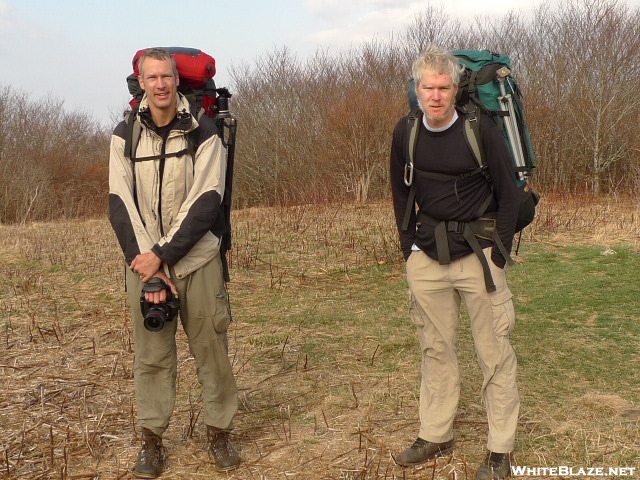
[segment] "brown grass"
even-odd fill
[[[626,197],[603,197],[564,195],[555,194],[543,197],[538,208],[537,219],[526,231],[529,239],[553,242],[560,244],[595,244],[604,246],[623,243],[637,247],[640,242],[640,204],[637,199]]]
[[[387,281],[372,281],[367,266],[383,266],[383,279],[401,280],[403,272],[391,210],[387,204],[374,205],[306,206],[284,209],[250,209],[234,212],[235,230],[231,292],[235,319],[230,330],[230,355],[240,390],[240,407],[234,435],[242,450],[243,466],[232,474],[215,474],[205,449],[205,436],[200,413],[199,388],[183,333],[178,334],[179,352],[178,404],[165,440],[170,462],[165,479],[229,478],[234,479],[419,479],[472,478],[483,451],[486,434],[484,411],[469,388],[455,428],[460,431],[455,455],[418,469],[404,470],[395,465],[390,454],[408,445],[417,432],[417,356],[413,331],[406,321],[405,300],[387,289]],[[87,221],[0,227],[0,376],[0,479],[132,479],[129,471],[138,449],[132,376],[133,344],[128,310],[122,286],[124,269],[119,249],[106,219]],[[639,246],[638,204],[635,200],[551,198],[544,199],[537,222],[525,233],[526,240],[564,244],[576,240],[609,246],[619,242]],[[568,406],[578,423],[558,425],[556,431],[541,429],[542,435],[569,435],[575,442],[588,433],[591,417],[629,414],[633,406],[617,397],[596,392]],[[549,412],[533,410],[523,417],[521,427],[526,436],[533,437]],[[553,452],[538,451],[541,465],[554,461]]]

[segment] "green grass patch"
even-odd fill
[[[640,310],[640,256],[625,247],[618,247],[611,251],[601,247],[575,246],[551,250],[540,243],[528,246],[524,264],[511,269],[509,276],[511,287],[516,296],[517,326],[512,336],[520,360],[521,376],[526,379],[529,369],[546,371],[549,378],[556,378],[558,382],[550,387],[559,399],[565,398],[565,394],[585,392],[595,386],[605,390],[631,394],[630,400],[637,402],[640,398],[636,392],[624,390],[635,383],[633,371],[638,366],[637,357],[640,332],[637,315]],[[520,295],[527,300],[517,301]],[[566,377],[563,372],[572,372]]]
[[[602,449],[601,432],[629,433],[629,424],[622,420],[623,409],[640,404],[640,390],[637,384],[640,303],[640,256],[629,247],[570,246],[558,247],[541,243],[528,243],[521,253],[523,262],[509,268],[508,279],[513,294],[517,318],[511,340],[519,360],[519,384],[522,402],[522,416],[517,448],[520,464],[538,465],[540,455],[550,464],[599,464],[595,457]],[[372,389],[368,400],[379,409],[401,412],[417,420],[420,354],[414,327],[408,316],[408,289],[402,263],[331,270],[321,281],[304,282],[291,276],[282,280],[287,287],[270,296],[273,302],[260,302],[261,314],[247,319],[252,324],[278,330],[277,334],[258,335],[252,342],[263,346],[283,344],[284,329],[291,332],[289,343],[296,345],[310,367],[329,373],[308,387],[329,396],[341,409],[349,409],[364,396],[362,382]],[[467,314],[463,305],[458,347],[463,384],[458,416],[482,422],[485,414],[480,399],[481,374],[477,362]],[[463,421],[456,434],[468,441],[486,438],[486,430],[469,430]],[[609,459],[611,465],[627,465],[630,457],[623,450]],[[352,388],[349,380],[335,385],[331,380],[337,378],[358,379]],[[280,360],[285,353],[278,351],[272,361]]]

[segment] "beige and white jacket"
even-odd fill
[[[226,166],[226,150],[219,136],[215,122],[210,117],[202,117],[199,123],[189,112],[189,103],[179,94],[177,120],[163,141],[151,119],[146,96],[142,99],[137,115],[143,129],[135,153],[136,161],[129,160],[124,154],[127,125],[125,121],[116,126],[111,141],[109,171],[109,196],[110,220],[128,264],[140,253],[152,251],[162,259],[165,265],[173,267],[177,276],[182,278],[206,264],[218,254],[221,235],[224,229],[224,216],[221,212],[221,203],[224,193]],[[189,153],[189,135],[195,148],[195,159]],[[170,156],[183,151],[179,156]],[[158,157],[148,160],[144,157]]]

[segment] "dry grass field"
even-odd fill
[[[178,403],[164,442],[170,463],[164,479],[218,478],[268,480],[307,479],[473,479],[486,442],[486,419],[479,397],[480,376],[469,336],[463,333],[460,340],[463,392],[455,427],[457,444],[455,454],[412,470],[396,467],[391,454],[409,445],[417,434],[418,346],[407,312],[407,290],[390,205],[301,206],[284,209],[250,209],[234,212],[234,245],[230,289],[234,319],[229,331],[230,355],[240,391],[240,407],[233,436],[242,449],[243,467],[228,474],[216,473],[205,449],[205,429],[201,420],[198,384],[183,333],[179,333]],[[132,375],[133,341],[123,286],[124,263],[107,219],[0,227],[0,479],[129,479],[138,448]],[[640,207],[635,199],[550,197],[541,203],[538,219],[523,235],[519,264],[510,271],[519,319],[513,341],[522,362],[519,381],[523,399],[516,455],[518,465],[640,467],[640,395],[637,354],[640,333],[638,303],[611,315],[630,329],[625,331],[585,312],[584,323],[568,314],[572,330],[558,347],[554,341],[552,328],[565,328],[560,307],[538,307],[524,287],[537,279],[529,266],[552,254],[568,258],[567,268],[579,262],[584,250],[566,250],[575,244],[603,254],[621,247],[636,264],[640,247]],[[549,322],[548,338],[536,337],[530,319],[537,315]],[[605,369],[589,364],[594,353],[598,351]],[[590,335],[596,328],[603,339],[596,349]],[[542,279],[542,288],[555,289],[553,282]],[[578,291],[583,278],[572,278]]]

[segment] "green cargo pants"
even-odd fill
[[[181,304],[179,319],[167,323],[160,332],[152,332],[145,330],[140,305],[142,283],[136,274],[127,269],[126,281],[129,301],[131,306],[135,347],[134,376],[138,417],[137,424],[161,436],[166,429],[175,406],[177,365],[177,353],[175,337],[179,320],[188,338],[190,350],[195,360],[196,372],[202,388],[205,424],[224,429],[232,429],[232,420],[237,410],[237,388],[228,356],[227,329],[231,319],[226,289],[224,284],[220,257],[216,256],[209,263],[182,279],[172,274],[172,279],[178,290]]]

